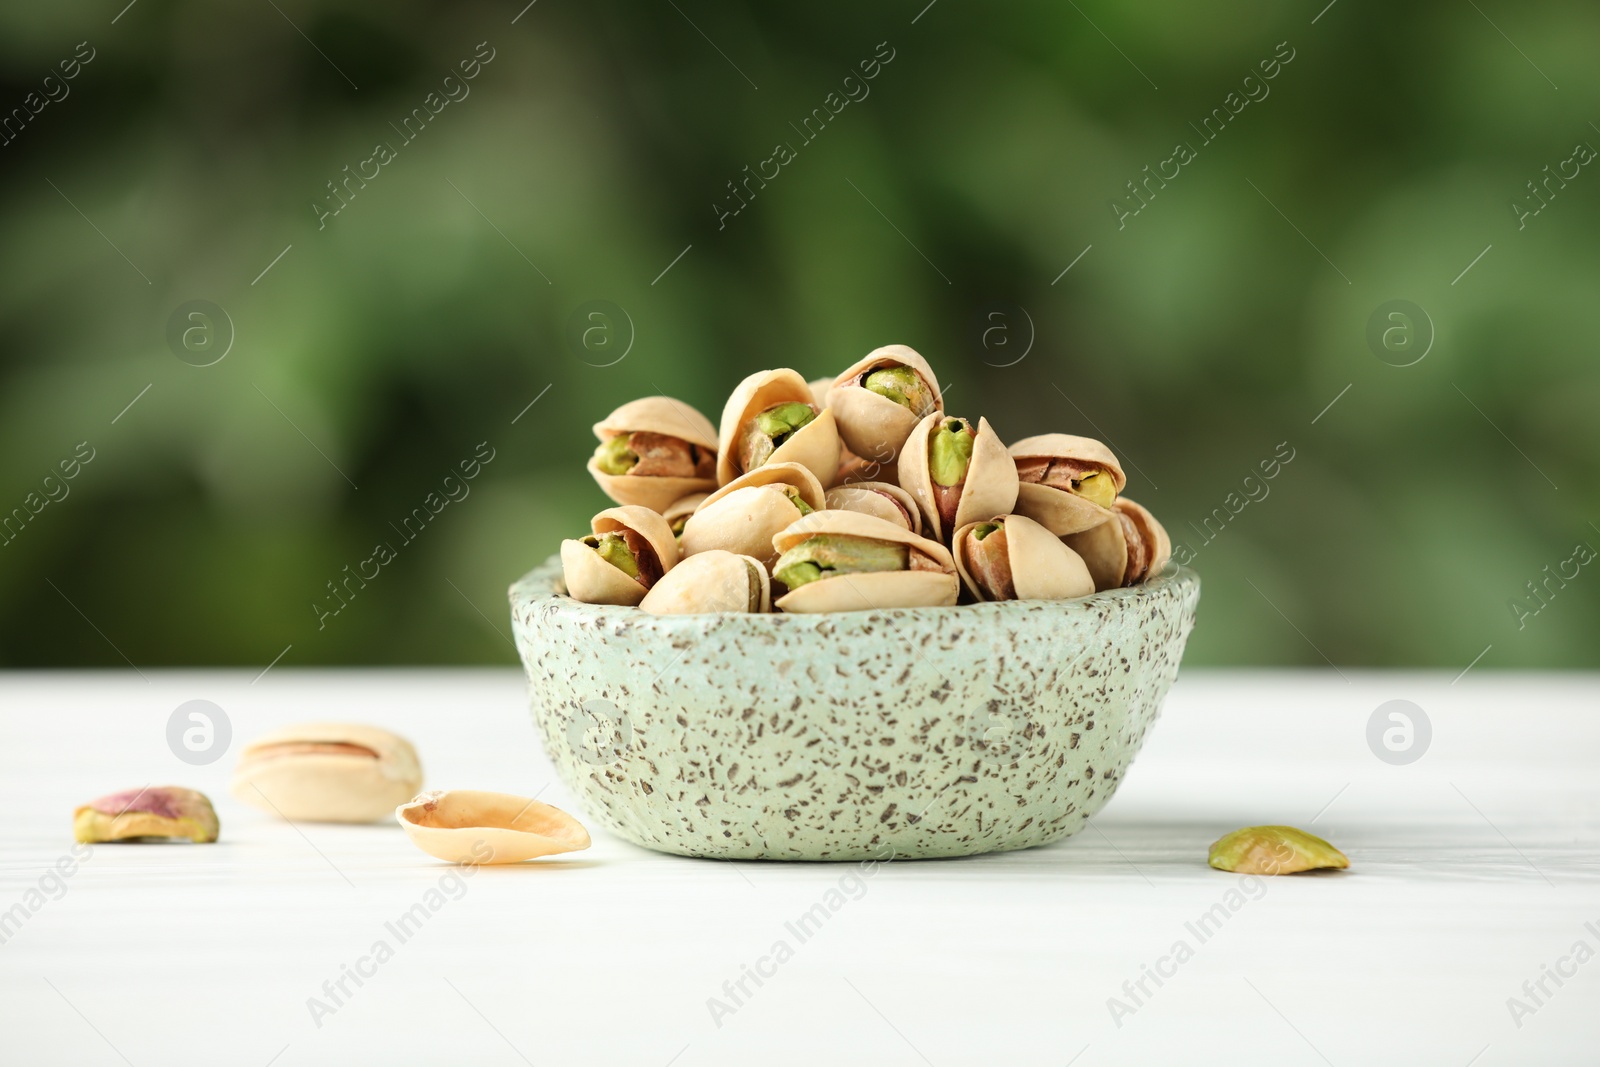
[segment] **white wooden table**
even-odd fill
[[[430,784],[528,793],[576,811],[536,743],[516,671],[273,671],[252,684],[253,672],[0,674],[0,1063],[96,1065],[505,1064],[1080,1064],[1595,1064],[1600,1056],[1600,895],[1600,675],[1421,674],[1185,672],[1120,793],[1084,834],[1049,848],[977,859],[856,866],[703,862],[656,855],[595,832],[595,847],[561,862],[479,870],[469,880],[411,848],[397,827],[289,826],[233,802],[225,783],[239,745],[270,726],[310,718],[368,720],[403,732],[420,748]],[[194,785],[214,798],[224,827],[218,845],[100,845],[59,883],[46,872],[71,853],[70,810],[95,795],[154,782]],[[1239,825],[1288,822],[1327,836],[1353,858],[1351,872],[1247,882],[1204,866],[1208,843]],[[234,752],[206,767],[184,765],[166,747],[166,720],[179,703],[199,697],[220,704],[232,721]],[[1432,721],[1432,744],[1417,763],[1390,766],[1368,749],[1367,719],[1389,699],[1413,700]],[[419,902],[436,905],[403,942],[387,926]],[[788,926],[822,901],[828,916],[802,939]]]

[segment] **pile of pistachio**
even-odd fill
[[[1165,569],[1172,551],[1167,533],[1146,508],[1120,495],[1127,479],[1113,452],[1097,440],[1060,433],[1029,437],[1007,447],[987,420],[947,415],[937,377],[925,359],[904,345],[876,349],[835,378],[809,382],[792,369],[761,370],[742,381],[723,409],[720,427],[682,401],[657,395],[625,404],[593,428],[600,442],[587,468],[616,505],[593,517],[590,536],[562,542],[561,555],[567,592],[581,602],[639,607],[649,613],[768,612],[810,613],[1014,600],[1067,599],[1142,582]]]

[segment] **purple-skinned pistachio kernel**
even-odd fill
[[[218,836],[219,822],[210,800],[199,791],[177,786],[151,786],[103,796],[75,809],[73,822],[75,840],[84,843],[101,843],[144,838],[186,838],[197,843],[215,842]]]

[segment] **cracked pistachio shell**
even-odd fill
[[[841,461],[833,484],[837,486],[859,484],[865,482],[884,482],[898,486],[899,478],[898,456],[880,448],[876,457],[857,455],[845,447],[841,453]]]
[[[868,390],[860,383],[865,375],[879,368],[897,365],[905,366],[919,375],[928,386],[933,396],[933,413],[943,412],[942,393],[936,376],[928,362],[911,347],[895,344],[875,349],[837,377],[829,394],[829,407],[835,414],[840,436],[847,448],[857,455],[892,460],[898,456],[908,437],[924,415]]]
[[[684,402],[665,396],[641,398],[623,405],[592,428],[601,443],[623,434],[649,432],[677,438],[714,453],[718,445],[716,429],[704,415]],[[599,469],[597,458],[591,457],[585,465],[603,492],[618,504],[643,506],[661,512],[681,497],[715,488],[715,479],[684,477],[610,475]]]
[[[675,527],[680,520],[685,520],[697,510],[710,494],[706,492],[697,492],[678,499],[661,512],[662,516],[667,520],[669,526]]]
[[[215,842],[219,834],[219,822],[210,800],[197,790],[177,786],[148,786],[101,797],[74,810],[74,840],[83,843],[102,843],[144,838],[186,838],[197,843]]]
[[[1170,559],[1171,543],[1166,531],[1148,510],[1130,499],[1119,497],[1113,504],[1111,518],[1095,527],[1064,536],[1063,540],[1082,557],[1094,579],[1097,591],[1136,584],[1160,573]],[[1129,545],[1129,532],[1140,540],[1137,545]]]
[[[814,474],[800,463],[768,463],[740,476],[709,495],[688,520],[679,543],[684,558],[716,549],[757,558],[768,571],[776,558],[771,539],[803,515],[782,487],[792,487],[813,511],[826,507],[824,490]]]
[[[1017,502],[1019,485],[1015,463],[987,420],[980,417],[965,481],[951,529],[945,529],[940,516],[929,464],[929,438],[946,416],[936,412],[920,421],[907,439],[899,461],[899,483],[915,500],[922,513],[925,533],[936,540],[944,540],[956,529],[973,522],[1012,512]]]
[[[895,523],[920,536],[922,531],[921,512],[912,496],[898,485],[875,481],[869,481],[836,486],[827,491],[825,499],[827,509],[857,512]]]
[[[645,612],[657,615],[724,613],[768,613],[771,609],[771,590],[767,567],[758,559],[721,550],[710,550],[687,558],[669,575],[663,577],[644,599],[640,606]]]
[[[1226,835],[1212,845],[1208,857],[1208,864],[1215,869],[1245,874],[1270,875],[1290,874],[1322,868],[1344,869],[1349,867],[1349,860],[1342,852],[1323,839],[1289,826],[1260,826],[1241,829]]]
[[[396,818],[413,844],[430,855],[448,862],[470,865],[515,863],[534,858],[588,849],[591,839],[585,828],[566,812],[533,799],[510,794],[472,790],[449,790],[424,793],[395,809]]]
[[[952,555],[960,578],[973,597],[980,601],[995,600],[979,584],[970,566],[974,530],[986,521],[1000,524],[1003,529],[1016,600],[1061,600],[1087,596],[1095,591],[1095,585],[1085,561],[1061,540],[1035,521],[1018,514],[971,522],[954,534]]]
[[[744,379],[729,398],[723,410],[718,441],[717,477],[719,485],[725,485],[744,472],[738,466],[738,440],[740,430],[748,421],[774,405],[791,401],[814,405],[814,396],[806,380],[793,370],[780,368],[755,373]],[[841,446],[834,417],[829,409],[823,408],[815,419],[791,435],[766,462],[796,462],[808,468],[825,488],[832,485],[840,464]]]
[[[565,584],[569,595],[583,603],[635,606],[644,598],[647,588],[600,557],[598,553],[578,539],[562,541],[561,552]],[[639,506],[623,506],[599,512],[591,522],[592,532],[596,535],[630,529],[645,539],[655,551],[664,574],[672,570],[679,560],[678,543],[667,520],[653,510]]]
[[[830,534],[906,544],[923,552],[941,567],[942,571],[899,571],[851,574],[817,580],[787,593],[774,604],[778,609],[792,613],[817,613],[896,608],[952,606],[957,602],[960,585],[950,553],[943,545],[917,535],[892,522],[856,512],[831,510],[815,512],[801,519],[774,538],[774,546],[780,555],[815,535]]]
[[[1099,525],[1111,517],[1110,510],[1080,496],[1045,485],[1021,482],[1015,510],[1039,522],[1053,533],[1062,536],[1087,530]],[[1112,475],[1116,490],[1119,494],[1126,485],[1126,477],[1114,454],[1101,442],[1089,438],[1064,434],[1046,434],[1020,440],[1011,446],[1009,451],[1014,460],[1045,457],[1077,460],[1106,468]]]
[[[422,788],[422,769],[413,745],[400,736],[374,726],[362,724],[313,722],[286,726],[256,738],[242,752],[230,784],[230,793],[237,799],[260,810],[293,821],[367,823],[382,819],[398,804]]]

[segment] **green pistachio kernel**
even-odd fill
[[[1074,493],[1104,508],[1110,508],[1116,498],[1115,480],[1107,473],[1096,471],[1087,474],[1074,483]]]
[[[804,499],[797,488],[790,486],[783,486],[783,491],[790,501],[803,516],[811,514],[815,510]]]
[[[773,407],[757,416],[757,425],[760,432],[771,439],[775,446],[780,445],[793,433],[811,422],[817,417],[817,413],[810,405],[800,402],[787,402]]]
[[[932,395],[926,384],[916,372],[908,367],[896,365],[875,370],[866,375],[862,383],[867,390],[890,400],[919,414],[925,414],[931,410]]]
[[[774,572],[774,577],[792,590],[820,579],[824,576],[823,569],[814,563],[802,561],[780,567]]]
[[[632,437],[626,433],[612,438],[601,445],[596,452],[597,465],[603,473],[613,476],[626,475],[639,461],[639,457],[628,448]]]
[[[971,461],[975,436],[970,430],[969,424],[959,419],[948,419],[941,425],[931,439],[929,447],[929,466],[931,478],[935,484],[946,487],[956,486],[964,481]]]
[[[821,534],[810,538],[779,557],[773,575],[792,590],[813,581],[843,574],[906,570],[909,560],[909,548],[906,544],[846,536]]]
[[[608,533],[603,535],[587,537],[583,542],[591,547],[608,563],[622,571],[631,578],[638,579],[641,573],[636,559],[621,534]]]
[[[974,528],[972,535],[976,540],[981,541],[1002,529],[1001,525],[994,523],[983,523]]]

